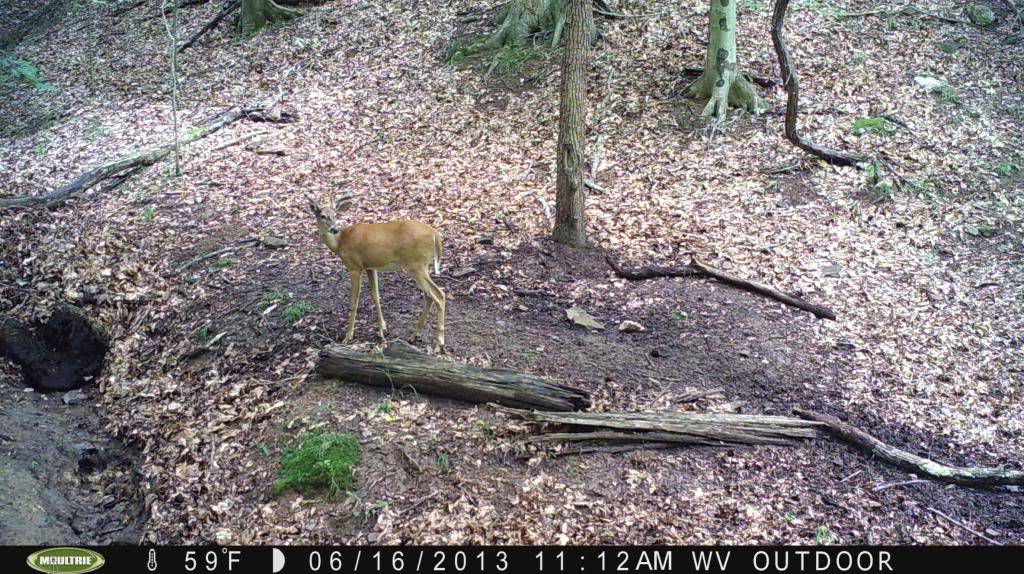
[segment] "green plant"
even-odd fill
[[[831,531],[826,525],[820,525],[815,532],[815,540],[817,544],[826,545],[834,544],[837,540],[836,536]]]
[[[283,309],[282,314],[290,325],[300,320],[314,310],[314,306],[310,303],[306,302],[300,302],[288,306]]]
[[[678,320],[684,320],[688,318],[688,313],[684,311],[674,310],[671,314],[672,318]]]
[[[212,266],[218,269],[224,269],[229,267],[237,263],[237,259],[232,257],[224,257],[214,261]]]
[[[458,65],[487,49],[487,37],[475,36],[468,39],[464,39],[453,43],[448,53],[447,60],[450,65]]]
[[[210,326],[208,323],[201,326],[196,335],[198,342],[202,344],[206,344],[210,340],[211,336],[210,331]]]
[[[539,50],[535,48],[510,45],[506,45],[494,51],[491,64],[487,71],[488,75],[495,71],[506,72],[518,69],[524,64],[539,55]]]
[[[866,183],[873,193],[875,202],[879,203],[890,200],[894,197],[896,189],[893,183],[885,178],[882,164],[874,159],[866,164],[864,168]]]
[[[945,85],[947,86],[942,86],[934,90],[933,93],[940,102],[953,105],[957,105],[961,104],[958,92],[951,86]]]
[[[103,126],[101,120],[96,118],[92,118],[86,131],[87,138],[91,141],[95,141],[108,135],[109,135],[109,130]]]
[[[155,216],[156,210],[155,206],[148,206],[139,211],[138,217],[139,220],[145,222],[149,222],[153,220]]]
[[[481,434],[485,439],[493,439],[495,435],[495,432],[491,425],[485,421],[478,419],[472,421],[471,425],[473,429]]]
[[[797,518],[795,514],[791,512],[786,512],[782,517],[785,522],[790,523],[794,522]]]
[[[374,405],[374,411],[379,414],[390,414],[394,412],[394,405],[389,398],[382,401]]]
[[[440,473],[446,473],[450,472],[450,461],[448,455],[445,453],[438,453],[435,458],[435,465]]]
[[[48,142],[44,141],[38,141],[33,148],[33,154],[37,157],[41,158],[46,156],[48,152],[49,146]]]
[[[895,131],[893,123],[887,119],[882,117],[870,117],[868,118],[859,118],[854,121],[851,127],[851,132],[856,135],[862,135],[866,133],[872,133],[882,135],[887,135]]]
[[[264,310],[273,304],[281,301],[288,300],[289,294],[283,291],[271,291],[264,294],[261,298],[259,305]]]
[[[30,85],[37,91],[51,93],[59,91],[55,86],[40,79],[38,68],[29,62],[21,59],[8,57],[0,57],[0,69],[3,69],[8,80],[17,83],[26,83]]]
[[[1024,166],[1013,161],[1005,161],[996,165],[995,170],[996,175],[1000,177],[1007,177],[1015,174],[1024,171]]]
[[[274,487],[274,491],[279,493],[289,488],[302,492],[326,488],[330,497],[349,490],[355,485],[354,467],[360,463],[362,456],[360,444],[354,435],[345,433],[309,432],[300,437],[297,445],[284,450],[282,454],[279,478]]]

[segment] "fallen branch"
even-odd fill
[[[396,389],[411,388],[419,393],[430,394],[479,403],[498,403],[512,407],[539,408],[555,411],[569,411],[588,407],[590,403],[588,395],[585,391],[557,383],[531,374],[502,369],[482,368],[430,356],[405,343],[394,342],[382,353],[368,353],[351,350],[341,345],[330,345],[322,349],[316,370],[318,374],[343,378],[348,381]]]
[[[798,78],[783,38],[783,28],[789,0],[776,0],[771,25],[771,35],[780,67],[782,80],[787,94],[787,103],[785,119],[785,135],[794,145],[808,153],[834,165],[849,166],[864,160],[861,156],[851,155],[814,144],[803,139],[797,132],[797,116],[799,105],[799,91]]]
[[[614,412],[595,413],[583,412],[541,412],[491,405],[494,409],[530,422],[563,425],[578,429],[582,427],[595,430],[588,432],[575,430],[568,432],[542,433],[530,438],[529,442],[572,442],[628,444],[669,443],[688,445],[717,446],[747,444],[791,445],[801,439],[816,438],[819,423],[792,417],[732,414],[716,414],[661,412],[644,413]]]
[[[832,416],[801,409],[794,409],[794,413],[806,420],[822,423],[826,431],[836,438],[902,469],[917,475],[939,481],[968,486],[982,487],[1012,485],[1024,486],[1024,471],[981,467],[951,467],[888,445],[859,429]]]
[[[684,267],[680,268],[649,266],[631,270],[623,269],[609,256],[606,260],[616,276],[630,280],[643,280],[664,277],[677,277],[706,276],[741,289],[757,293],[797,308],[810,312],[820,318],[835,320],[837,315],[829,308],[808,302],[796,297],[783,293],[772,287],[759,282],[738,277],[718,269],[699,262],[696,258],[692,258],[690,263]]]
[[[742,72],[743,76],[749,81],[763,88],[769,88],[774,87],[778,83],[776,80],[763,76],[753,74],[746,72]],[[704,73],[705,69],[703,66],[684,66],[682,70],[684,75],[690,75],[699,76]]]
[[[124,156],[86,171],[70,182],[50,193],[36,196],[23,196],[0,198],[0,208],[24,208],[42,205],[48,208],[56,207],[75,195],[85,192],[98,184],[127,171],[149,166],[160,161],[169,155],[176,148],[173,141],[166,144],[144,149],[138,152]],[[180,146],[186,146],[246,117],[254,109],[233,108],[215,117],[210,123],[193,130],[180,140]]]
[[[177,48],[177,53],[180,54],[193,45],[200,38],[215,28],[230,14],[241,6],[241,0],[228,0],[221,11],[209,22],[198,31],[187,41]]]
[[[926,507],[926,510],[944,519],[954,525],[958,526],[991,544],[999,546],[1003,546],[1004,544],[989,537],[971,528],[962,522],[957,520],[938,510],[931,507]]]
[[[175,269],[175,273],[180,273],[193,266],[207,260],[236,250],[249,245],[254,245],[260,241],[256,238],[249,238],[232,245],[204,254],[195,257],[187,261]]]

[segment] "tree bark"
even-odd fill
[[[556,210],[553,237],[555,241],[575,247],[584,247],[586,243],[585,194],[584,169],[586,118],[588,105],[586,76],[590,47],[590,37],[588,31],[592,25],[592,9],[590,0],[568,0],[567,35],[563,61],[557,151],[557,173]]]
[[[488,41],[488,46],[492,48],[507,46],[523,46],[527,44],[531,36],[540,32],[551,32],[551,45],[556,47],[560,40],[566,23],[568,3],[572,0],[511,0],[501,7],[495,20],[497,28]],[[605,0],[594,0],[592,9],[608,17],[619,16],[613,13]],[[588,26],[588,33],[593,37],[596,32],[592,17]]]
[[[796,147],[833,165],[848,166],[864,160],[863,157],[847,154],[805,141],[797,132],[797,119],[799,104],[799,86],[797,74],[793,66],[783,35],[783,28],[789,0],[776,0],[771,23],[771,35],[779,64],[782,78],[787,95],[787,105],[785,119],[785,135]]]
[[[700,77],[689,87],[688,96],[696,98],[708,98],[708,102],[702,112],[702,116],[725,118],[727,107],[731,106],[759,114],[765,111],[766,105],[750,83],[739,71],[737,61],[737,46],[736,39],[737,29],[736,0],[710,0],[708,45],[704,70]]]
[[[242,11],[238,23],[238,32],[245,37],[251,37],[270,24],[282,22],[297,16],[301,15],[302,11],[292,8],[284,7],[272,0],[242,0]]]
[[[419,351],[407,344],[393,343],[383,354],[355,352],[340,345],[329,345],[322,350],[316,371],[323,375],[339,377],[349,381],[397,389],[411,388],[419,393],[435,395],[478,403],[496,403],[513,407],[554,411],[571,411],[589,407],[590,402],[586,392],[533,375],[504,369],[481,368],[435,358]]]

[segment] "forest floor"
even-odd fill
[[[619,0],[617,8],[643,17],[602,21],[591,74],[591,150],[603,149],[596,181],[606,192],[587,199],[592,250],[573,252],[547,242],[553,198],[558,53],[538,48],[528,61],[487,74],[488,61],[449,62],[452,46],[487,24],[461,22],[482,2],[336,1],[242,42],[224,25],[181,58],[182,118],[186,132],[227,107],[277,99],[298,119],[282,126],[242,121],[185,149],[179,178],[162,162],[112,189],[96,189],[55,209],[8,211],[0,219],[0,311],[25,319],[44,316],[58,300],[83,304],[112,332],[112,350],[97,392],[107,429],[140,451],[146,541],[240,543],[985,543],[963,525],[999,543],[1024,543],[1024,500],[1019,492],[906,481],[913,478],[832,442],[814,441],[797,447],[703,448],[521,459],[516,456],[518,426],[483,407],[322,379],[311,372],[320,348],[343,334],[349,278],[317,237],[303,194],[356,193],[352,222],[416,217],[444,233],[446,254],[438,283],[449,295],[448,345],[452,359],[537,372],[592,392],[596,410],[667,409],[783,414],[798,406],[837,415],[906,450],[960,465],[1019,465],[1024,451],[1024,155],[1024,53],[1019,22],[996,1],[997,25],[983,30],[966,23],[959,3],[922,0],[915,5],[954,22],[917,14],[841,17],[875,7],[872,2],[796,1],[787,34],[803,85],[802,131],[816,143],[888,158],[909,181],[903,188],[867,179],[864,171],[810,163],[782,137],[783,90],[763,90],[771,110],[758,118],[735,113],[712,134],[694,115],[701,104],[681,99],[683,66],[701,64],[707,23],[704,3]],[[34,66],[40,83],[0,82],[0,189],[4,195],[39,194],[62,184],[93,164],[170,138],[167,44],[154,2],[120,15],[104,3],[74,2],[11,47],[7,55]],[[365,447],[355,493],[334,499],[271,492],[281,450],[306,429],[353,431]],[[688,278],[630,283],[614,277],[603,262],[605,252],[629,263],[680,264],[691,251],[713,265],[833,307],[840,318],[834,323],[716,283]],[[768,33],[770,3],[751,1],[740,5],[741,66],[764,77],[777,74]],[[392,336],[405,336],[421,304],[408,278],[383,273],[381,291]],[[723,387],[725,397],[682,406],[671,399],[687,389]],[[585,332],[565,319],[576,304],[609,326],[605,331]],[[183,9],[185,37],[213,16],[218,3]],[[914,84],[920,74],[946,79],[957,93],[942,100]],[[372,349],[372,303],[364,296],[356,344]],[[857,118],[895,117],[875,133],[854,134]],[[178,272],[189,259],[233,244],[237,249]],[[268,236],[287,239],[283,249],[238,241]],[[644,333],[622,334],[614,327],[625,318],[645,325]],[[224,145],[252,133],[254,145]]]

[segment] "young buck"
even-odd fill
[[[338,198],[333,206],[329,202],[322,205],[307,195],[310,208],[316,217],[319,233],[326,246],[341,258],[351,277],[351,297],[348,327],[343,343],[349,343],[353,337],[360,293],[362,271],[366,271],[377,313],[379,337],[385,338],[386,326],[382,312],[378,287],[377,270],[402,270],[413,278],[425,297],[424,306],[412,334],[411,341],[417,340],[433,306],[437,306],[436,352],[444,352],[444,328],[446,304],[446,295],[430,278],[431,263],[435,272],[439,272],[442,244],[441,234],[430,226],[416,220],[401,220],[375,224],[354,224],[340,229],[337,216],[351,207],[352,195],[345,195]]]

